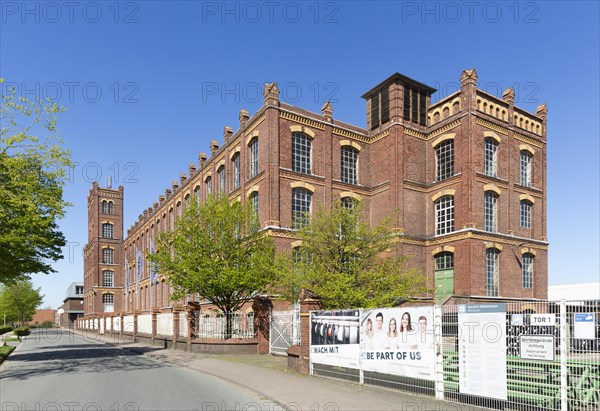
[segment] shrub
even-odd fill
[[[30,328],[26,326],[22,326],[24,327],[21,327],[14,329],[14,334],[19,337],[24,336],[26,336],[30,334]]]
[[[46,320],[48,321],[43,321],[39,326],[39,328],[53,328],[54,326],[54,322],[52,321]]]
[[[5,333],[9,332],[13,329],[12,326],[8,325],[0,325],[0,335],[4,334]]]

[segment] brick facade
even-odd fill
[[[367,128],[362,128],[336,120],[330,103],[324,105],[321,113],[314,113],[280,102],[276,83],[265,85],[264,104],[253,116],[241,109],[239,130],[225,127],[222,147],[211,141],[210,155],[199,153],[199,165],[191,164],[152,206],[144,210],[132,227],[127,230],[127,238],[107,242],[98,237],[102,217],[97,212],[99,199],[111,193],[122,223],[122,190],[106,190],[94,186],[90,194],[90,242],[86,248],[86,313],[101,312],[99,273],[99,247],[113,245],[120,250],[115,253],[115,294],[115,310],[131,311],[171,310],[166,282],[151,286],[146,262],[138,297],[135,273],[135,249],[147,250],[151,236],[169,228],[189,197],[199,194],[201,202],[207,197],[207,179],[212,179],[212,193],[219,192],[218,171],[224,166],[227,196],[245,201],[257,191],[260,224],[274,237],[277,248],[288,248],[295,239],[292,228],[292,189],[303,186],[312,193],[312,210],[321,207],[329,208],[345,196],[360,198],[364,204],[365,218],[374,224],[389,216],[399,234],[399,252],[410,257],[409,264],[420,269],[433,291],[441,282],[434,258],[448,252],[453,258],[451,281],[444,301],[454,298],[547,298],[546,181],[546,106],[541,105],[534,115],[514,106],[514,91],[508,89],[501,100],[476,88],[477,75],[474,69],[461,74],[461,90],[432,105],[429,99],[434,89],[399,74],[393,75],[362,96],[366,100]],[[292,171],[292,133],[301,133],[311,140],[311,174]],[[453,197],[453,228],[444,234],[436,234],[436,202],[443,196]],[[357,184],[344,182],[341,174],[341,147],[353,146],[358,152]],[[436,150],[445,142],[452,145],[454,168],[450,175],[440,178]],[[499,254],[496,267],[498,292],[494,295],[486,286],[486,250],[492,248]],[[497,231],[485,231],[484,196],[486,192],[495,192]],[[496,142],[495,177],[484,171],[485,138]],[[531,154],[531,184],[521,185],[520,156],[523,150]],[[522,264],[525,254],[533,259],[532,287],[523,287]],[[529,228],[520,227],[520,201],[531,203],[531,223]],[[258,174],[250,176],[250,143],[258,138]],[[125,298],[122,270],[125,255],[130,265],[130,294]],[[234,187],[234,158],[240,156],[239,187]]]

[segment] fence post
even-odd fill
[[[435,304],[433,308],[434,314],[434,330],[435,352],[435,364],[434,368],[435,378],[435,398],[438,400],[444,400],[444,380],[443,357],[442,321],[442,311],[441,306]]]
[[[566,411],[568,408],[568,382],[567,371],[568,373],[567,364],[567,327],[566,306],[566,302],[563,298],[559,303],[560,311],[560,370],[561,392],[561,410]]]

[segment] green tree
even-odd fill
[[[363,307],[370,308],[391,306],[403,299],[419,296],[426,291],[426,278],[415,269],[407,268],[407,257],[399,255],[393,252],[397,246],[397,237],[388,219],[373,227],[362,219],[361,204],[355,201],[350,209],[337,205],[331,210],[319,210],[307,219],[307,224],[298,230],[297,235],[302,245],[290,252],[281,253],[277,258],[280,272],[274,285],[275,289],[292,299],[296,298],[300,289],[308,289],[321,299],[324,309],[337,309]]]
[[[17,97],[14,88],[7,89],[3,87],[4,80],[0,79],[2,90],[0,113],[0,283],[9,283],[22,279],[27,279],[31,273],[50,273],[55,271],[50,264],[62,258],[62,247],[66,244],[64,236],[58,229],[57,220],[64,216],[64,210],[69,204],[63,200],[63,190],[67,177],[67,169],[71,164],[70,153],[62,148],[58,130],[56,126],[57,115],[65,110],[55,103],[37,98],[31,100],[23,97]]]
[[[249,204],[245,207],[238,201],[230,202],[225,196],[210,196],[203,204],[193,200],[177,221],[173,231],[161,233],[158,237],[155,254],[149,256],[150,261],[156,264],[157,271],[166,276],[170,285],[175,289],[171,299],[176,300],[190,294],[197,294],[209,300],[224,312],[236,312],[254,293],[263,291],[271,280],[273,271],[274,249],[272,239],[261,232],[254,213]],[[231,336],[231,324],[229,315],[227,319],[226,337]]]
[[[3,318],[5,314],[7,322],[16,323],[20,326],[25,324],[32,319],[37,307],[41,304],[44,296],[40,292],[40,288],[34,290],[31,281],[27,280],[18,280],[8,285],[0,284],[0,314]]]

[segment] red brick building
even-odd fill
[[[501,99],[476,89],[477,75],[474,69],[461,73],[459,91],[434,104],[430,102],[433,88],[397,73],[365,93],[367,126],[363,128],[334,119],[332,104],[324,104],[321,113],[315,113],[280,102],[277,84],[265,84],[263,105],[252,117],[246,110],[240,110],[238,131],[225,126],[223,146],[212,140],[209,155],[200,152],[198,165],[192,163],[152,206],[145,209],[122,240],[123,189],[103,189],[94,184],[89,196],[89,243],[85,250],[86,314],[99,313],[109,308],[119,311],[170,309],[168,285],[161,279],[158,285],[150,285],[148,264],[144,263],[139,290],[136,281],[136,250],[147,250],[153,237],[163,230],[169,230],[189,200],[197,196],[202,201],[211,193],[224,192],[232,198],[256,203],[262,227],[274,237],[278,247],[292,247],[295,240],[293,228],[302,213],[352,198],[362,200],[366,218],[375,223],[391,215],[399,235],[400,251],[426,275],[436,301],[471,299],[543,299],[547,297],[546,174],[546,105],[540,105],[534,114],[514,106],[514,89],[506,90]],[[130,286],[127,292],[123,266],[128,261]],[[105,224],[113,224],[112,238],[103,237]],[[113,213],[102,213],[103,203],[113,201]],[[112,286],[102,280],[112,273]],[[111,295],[115,305],[106,304]]]
[[[55,321],[56,310],[52,309],[36,309],[36,311],[32,318],[28,323],[30,325],[40,325],[45,322],[50,322],[54,325]]]

